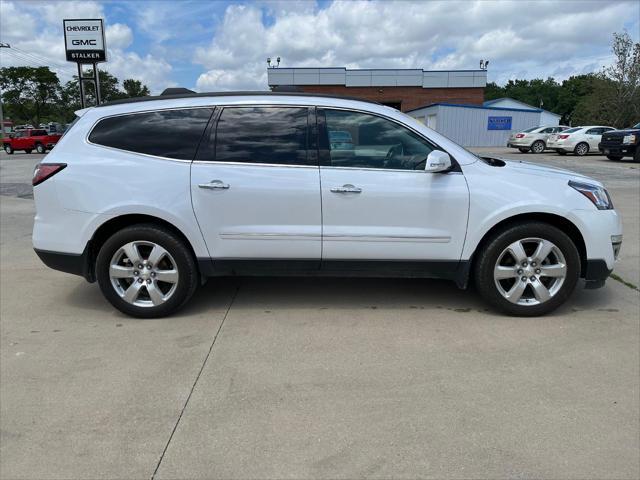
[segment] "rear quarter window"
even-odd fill
[[[196,108],[194,109],[185,109],[163,110],[130,114],[104,118],[96,124],[89,136],[89,141],[95,144],[137,153],[182,160],[192,160],[208,122],[213,112],[213,108]]]

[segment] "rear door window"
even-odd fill
[[[109,117],[99,121],[89,136],[89,141],[96,144],[128,151],[167,158],[185,160],[192,160],[213,111],[212,107],[188,109],[162,110]]]
[[[198,153],[198,160],[208,161],[242,163],[284,165],[317,165],[316,157],[308,154],[309,132],[309,109],[305,107],[225,107],[217,122],[217,128],[212,130],[208,143],[202,147]]]

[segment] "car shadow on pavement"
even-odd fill
[[[214,311],[226,311],[233,300],[233,307],[249,310],[260,309],[267,312],[298,309],[303,311],[364,309],[393,311],[404,310],[438,310],[458,313],[495,315],[500,313],[490,308],[480,297],[473,286],[461,291],[453,282],[428,279],[366,278],[251,277],[210,278],[206,284],[198,289],[191,301],[174,316],[179,318],[210,313]],[[581,281],[570,300],[550,315],[559,316],[586,310],[597,310],[605,312],[616,312],[615,299],[610,287],[597,290],[585,290]],[[68,292],[67,301],[73,307],[95,313],[99,312],[111,317],[128,318],[123,314],[117,311],[104,299],[97,284],[79,283]]]

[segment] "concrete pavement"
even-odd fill
[[[25,191],[36,156],[0,154],[0,327],[0,478],[364,478],[639,478],[640,293],[615,280],[596,291],[577,290],[571,301],[551,316],[533,319],[510,318],[491,313],[473,291],[463,292],[448,282],[398,279],[222,279],[208,282],[187,308],[169,319],[137,320],[118,314],[103,299],[96,285],[43,267],[30,248],[33,202]],[[604,163],[601,157],[577,158],[527,155],[497,149],[499,154],[586,171],[608,184],[626,227],[623,257],[615,272],[638,285],[638,202],[640,198],[640,165]]]

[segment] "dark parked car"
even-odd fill
[[[626,129],[611,131],[604,134],[598,146],[599,150],[611,160],[619,160],[625,157],[633,157],[634,161],[640,162],[640,122],[632,127]]]

